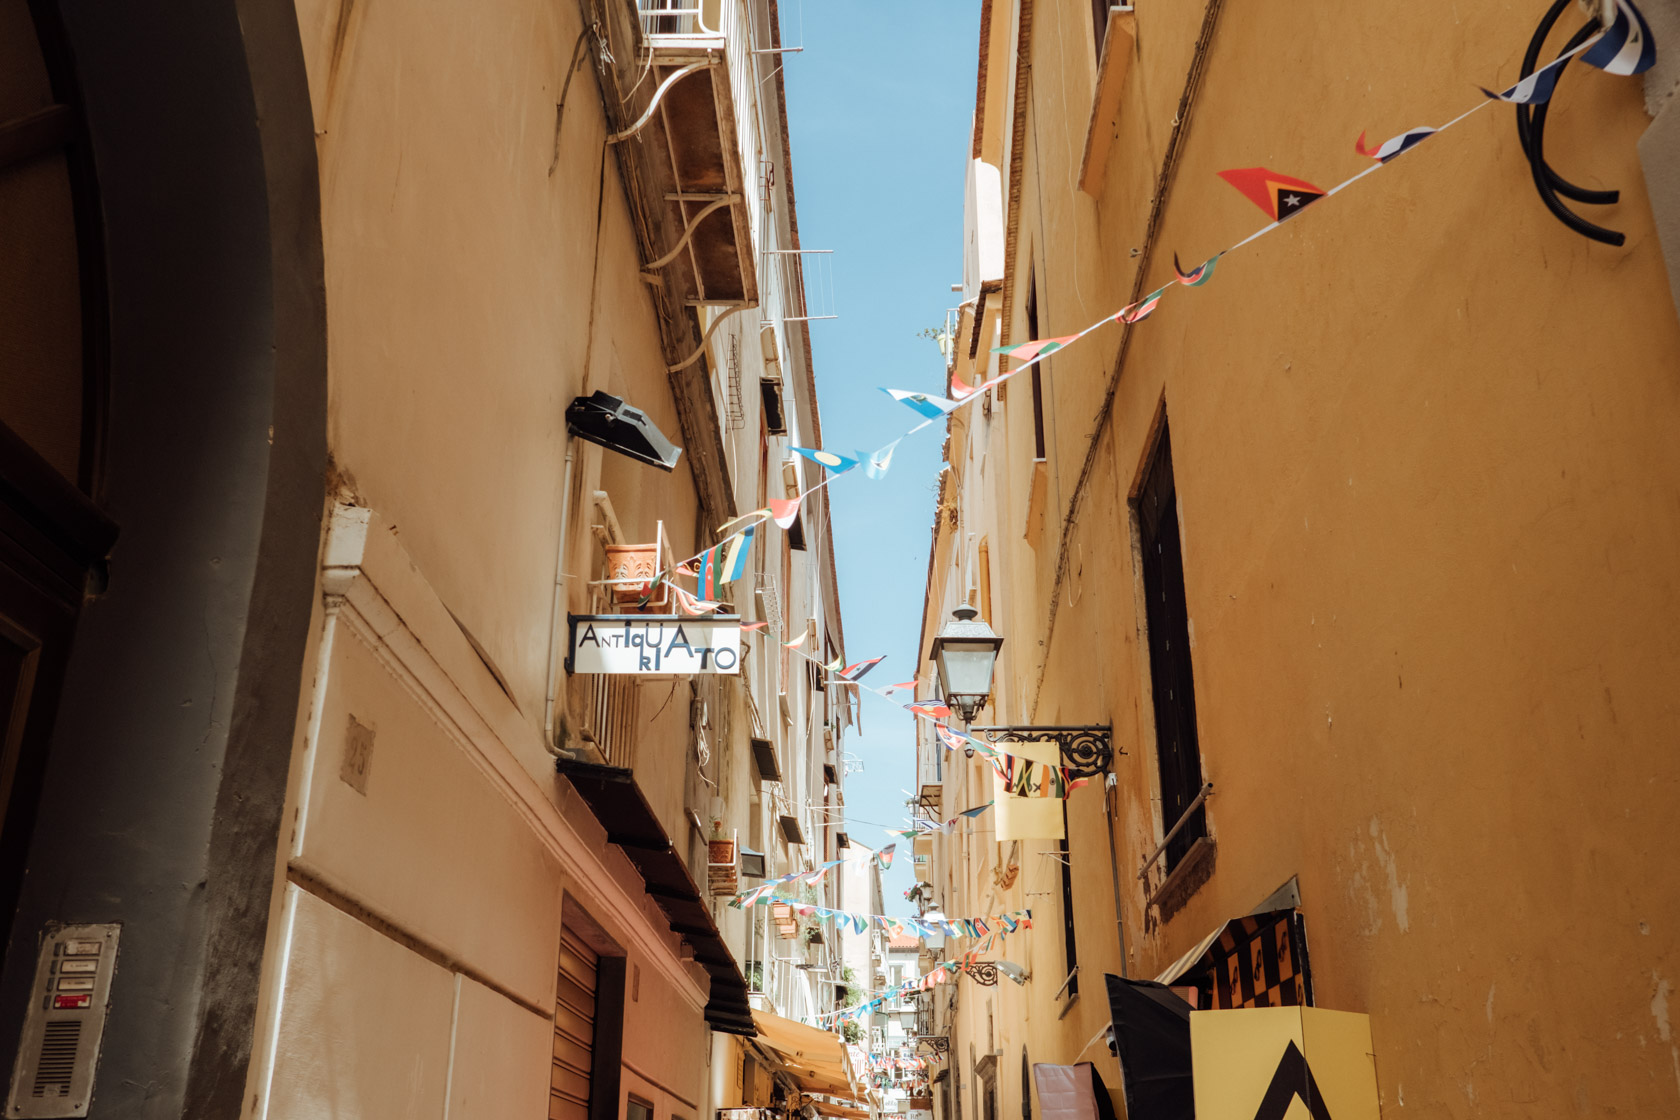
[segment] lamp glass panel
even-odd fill
[[[946,697],[963,696],[984,697],[990,693],[997,652],[995,644],[990,641],[971,641],[947,639],[942,645],[938,658],[941,681]]]

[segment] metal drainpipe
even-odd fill
[[[547,691],[544,721],[544,746],[550,753],[559,754],[555,738],[555,712],[559,687],[557,668],[562,605],[564,601],[565,567],[574,456],[569,430],[567,436],[561,514],[558,535],[556,569],[551,610],[551,628],[547,664]]]
[[[1114,906],[1116,910],[1116,924],[1120,956],[1120,976],[1125,979],[1128,975],[1126,949],[1119,883],[1114,823],[1114,799],[1117,783],[1115,776],[1111,773],[1105,776],[1105,812],[1110,860]]]

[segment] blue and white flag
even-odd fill
[[[958,406],[958,402],[941,397],[911,391],[882,388],[886,393],[928,419],[937,419],[949,413]]]
[[[1386,163],[1414,147],[1437,131],[1429,127],[1418,127],[1391,138],[1374,148],[1368,148],[1365,143],[1365,133],[1361,133],[1355,147],[1358,154],[1374,159],[1381,163]]]
[[[788,450],[821,465],[836,474],[843,473],[852,469],[858,465],[858,458],[817,448],[790,447]]]
[[[1540,104],[1550,100],[1563,66],[1571,55],[1556,60],[1520,81],[1505,91],[1497,93],[1482,87],[1483,92],[1490,98],[1513,104]]]
[[[855,453],[863,462],[863,469],[865,476],[871,479],[881,479],[889,469],[894,452],[903,437],[866,456],[862,451]]]
[[[1648,70],[1655,62],[1656,48],[1648,25],[1640,12],[1629,0],[1614,0],[1615,14],[1608,29],[1582,54],[1583,61],[1608,73],[1620,75],[1634,75]]]

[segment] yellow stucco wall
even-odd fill
[[[1491,107],[1223,262],[1206,288],[1174,290],[1133,334],[1109,414],[1101,412],[1123,334],[1114,325],[1046,363],[1049,512],[1041,539],[1022,540],[1032,448],[1031,389],[1016,379],[988,421],[972,410],[953,441],[963,520],[930,596],[955,602],[967,534],[990,541],[996,628],[1007,637],[992,714],[999,722],[1113,723],[1117,747],[1118,861],[1131,974],[1151,976],[1215,927],[1298,875],[1319,1004],[1371,1013],[1384,1104],[1443,1115],[1662,1114],[1680,1107],[1680,1058],[1668,1019],[1680,906],[1666,875],[1680,849],[1665,821],[1677,778],[1673,692],[1680,590],[1668,573],[1680,536],[1680,340],[1633,143],[1647,123],[1638,82],[1576,67],[1564,77],[1548,130],[1548,158],[1575,180],[1623,191],[1601,220],[1630,235],[1622,250],[1589,243],[1550,218],[1533,191],[1507,107]],[[1020,223],[1010,337],[1025,339],[1024,288],[1029,261],[1038,274],[1041,335],[1067,334],[1129,302],[1138,260],[1148,259],[1145,292],[1170,277],[1173,250],[1191,265],[1266,221],[1214,172],[1259,164],[1329,186],[1366,166],[1352,142],[1450,118],[1476,102],[1474,85],[1510,82],[1540,8],[1223,6],[1148,258],[1145,225],[1203,13],[1201,6],[1145,6],[1101,199],[1075,189],[1092,98],[1089,4],[1038,0],[1032,26],[1032,80],[1022,172],[1011,199]],[[1135,869],[1160,839],[1149,680],[1128,506],[1163,402],[1172,422],[1204,774],[1216,783],[1208,818],[1218,843],[1214,874],[1168,922],[1146,913]],[[1072,797],[1076,915],[1087,1006],[1119,962],[1101,794],[1086,788]],[[1107,1014],[1078,1008],[1046,1037],[1039,961],[1060,956],[1043,922],[1034,935],[1031,1035],[1069,1061]],[[1098,418],[1106,420],[1063,553],[1061,533]],[[1020,882],[1033,892],[1036,860],[1026,856]]]

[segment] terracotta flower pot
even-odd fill
[[[638,584],[612,587],[612,601],[615,605],[634,608],[638,606],[648,584],[652,582],[658,571],[658,543],[605,546],[608,580],[638,580]],[[648,610],[664,610],[668,604],[668,590],[662,586],[644,608]]]

